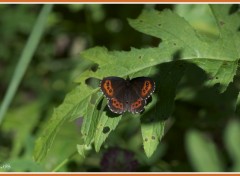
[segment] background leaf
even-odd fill
[[[189,131],[186,136],[186,146],[188,149],[188,155],[191,162],[196,171],[201,172],[219,172],[224,170],[223,165],[220,161],[219,155],[215,145],[214,144],[211,140],[203,136],[200,132],[196,131]]]
[[[239,121],[235,119],[235,120],[230,121],[225,131],[225,135],[224,138],[225,144],[230,155],[233,160],[234,164],[232,168],[233,173],[234,172],[238,172],[240,169],[240,154],[239,150],[240,142],[239,136],[240,132],[240,125]]]

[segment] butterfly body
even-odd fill
[[[146,101],[154,91],[155,89],[155,84],[153,80],[147,77],[139,77],[131,79],[124,79],[119,77],[115,77],[111,76],[113,77],[106,77],[101,81],[100,86],[103,93],[108,100],[108,106],[111,111],[118,114],[121,114],[127,111],[131,112],[132,113],[139,113],[143,111],[146,104]]]

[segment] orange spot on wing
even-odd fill
[[[113,91],[112,85],[110,80],[106,80],[103,85],[103,88],[108,96],[113,96],[114,93],[114,89]]]
[[[131,104],[131,109],[136,109],[142,106],[142,100],[140,97],[137,101]]]
[[[119,109],[123,110],[123,103],[119,102],[116,98],[112,98],[112,103],[113,107],[117,108],[115,109]]]
[[[149,91],[150,93],[153,88],[153,86],[151,82],[149,81],[145,81],[141,92],[141,96],[145,97],[146,96],[149,94]]]

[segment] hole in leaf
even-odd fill
[[[98,64],[93,64],[90,69],[91,71],[96,72],[98,70],[99,66]]]
[[[144,141],[147,142],[148,140],[148,138],[145,138]]]
[[[152,140],[155,140],[156,139],[155,136],[152,136]]]
[[[91,77],[89,79],[88,77],[85,81],[85,85],[86,84],[92,88],[95,89],[99,87],[99,83],[100,83],[99,79],[98,79]]]
[[[104,127],[102,132],[105,134],[109,132],[110,130],[111,129],[107,126],[105,127]]]
[[[219,21],[220,25],[222,26],[226,23],[224,21]]]

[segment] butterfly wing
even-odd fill
[[[155,84],[153,80],[147,77],[138,77],[131,80],[126,80],[122,78],[116,77],[106,77],[101,81],[100,86],[103,93],[108,100],[108,106],[111,111],[118,114],[122,114],[124,112],[128,110],[130,112],[135,113],[139,113],[144,110],[144,106],[146,105],[146,101],[154,91],[155,89]]]
[[[100,82],[100,86],[101,90],[106,97],[106,98],[110,99],[116,96],[117,92],[121,89],[118,89],[122,87],[125,85],[125,80],[123,78],[117,77],[106,77]]]
[[[127,103],[127,107],[126,107],[129,112],[134,113],[139,113],[143,111],[144,109],[145,104],[146,106],[146,100],[140,97],[138,92],[137,92],[131,87],[127,90],[129,90],[127,93],[127,99],[129,102]]]
[[[155,89],[155,85],[154,81],[150,78],[146,77],[138,77],[131,80],[130,81],[130,85],[128,95],[130,101],[129,104],[128,111],[134,113],[139,113],[143,111],[146,104],[146,101],[154,91]]]
[[[118,77],[106,77],[101,81],[100,86],[102,91],[105,96],[108,100],[108,106],[111,111],[118,114],[121,114],[126,111],[126,106],[124,101],[125,99],[126,84],[126,80],[122,78]]]
[[[155,83],[151,78],[147,77],[139,77],[135,78],[131,80],[130,81],[131,86],[138,94],[141,98],[146,100],[147,99],[148,99],[155,90]]]

